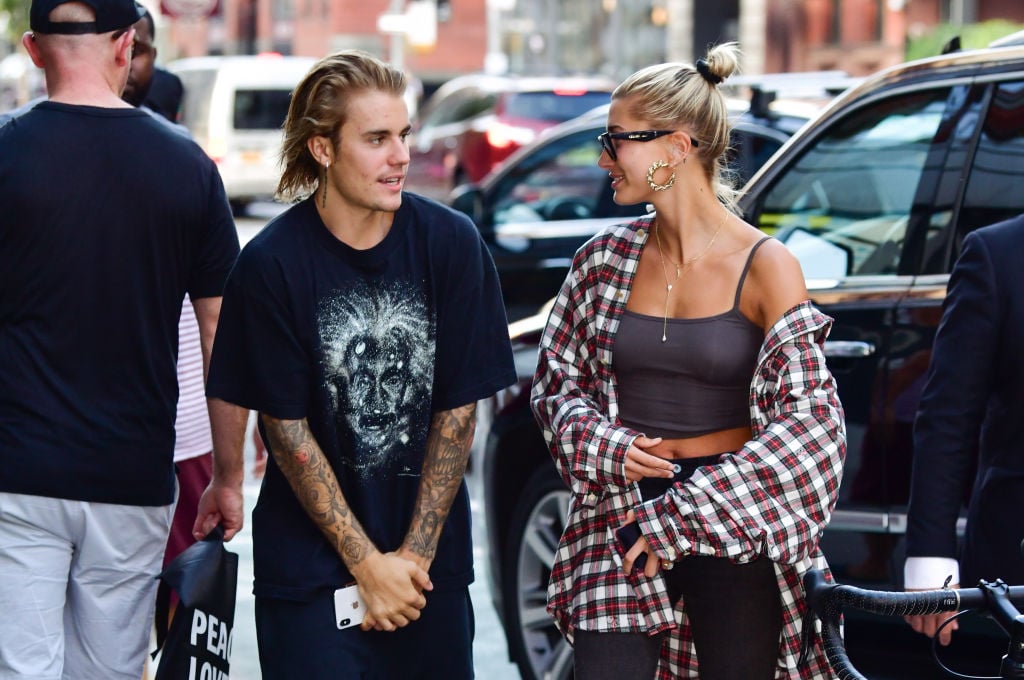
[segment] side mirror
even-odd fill
[[[484,218],[483,193],[479,187],[473,184],[466,184],[455,188],[449,196],[448,203],[452,208],[468,215],[477,226],[481,228]]]

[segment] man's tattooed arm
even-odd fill
[[[367,536],[345,499],[333,470],[311,432],[307,420],[279,420],[261,413],[262,421],[270,442],[272,455],[306,512],[323,533],[351,571],[376,549]]]
[[[476,403],[434,414],[430,427],[416,505],[403,546],[405,550],[411,551],[425,569],[435,557],[440,533],[461,484],[467,463],[475,427]]]

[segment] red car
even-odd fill
[[[543,130],[582,114],[608,101],[616,83],[601,77],[536,77],[469,75],[455,78],[439,88],[422,109],[415,125],[410,147],[412,158],[406,184],[408,190],[443,201],[454,187],[466,182],[477,181],[516,150],[533,140]]]

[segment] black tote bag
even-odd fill
[[[238,555],[224,549],[223,529],[218,526],[203,539],[190,546],[168,565],[160,575],[156,611],[157,648],[153,655],[161,654],[155,680],[221,680],[228,677],[237,584]],[[172,588],[180,600],[175,610],[173,620],[167,625]]]

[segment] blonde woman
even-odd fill
[[[730,125],[719,85],[738,68],[737,46],[725,43],[694,64],[653,65],[630,76],[614,91],[599,164],[608,171],[618,204],[652,203],[654,214],[604,231],[582,247],[558,296],[542,341],[531,401],[560,473],[573,493],[570,514],[551,575],[548,610],[573,645],[577,678],[819,678],[831,675],[812,630],[810,655],[801,663],[802,574],[810,568],[827,566],[817,544],[836,500],[846,446],[842,410],[821,349],[831,322],[810,304],[799,264],[784,246],[743,221],[732,210],[736,195],[722,175]]]

